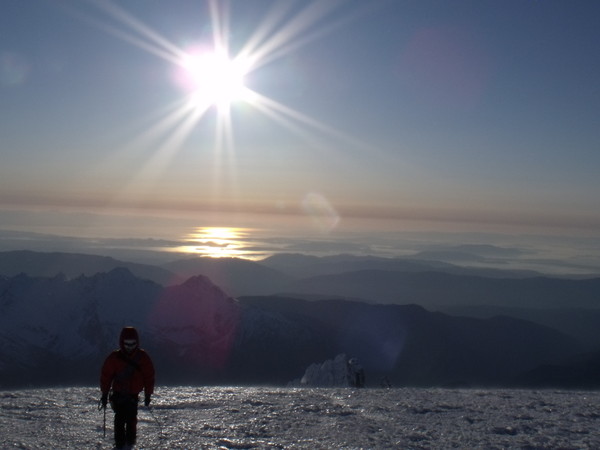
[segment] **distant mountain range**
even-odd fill
[[[554,363],[580,352],[580,346],[572,339],[554,330],[521,320],[508,318],[480,319],[462,318],[429,312],[419,306],[375,305],[339,300],[312,302],[296,299],[273,297],[248,297],[235,302],[204,276],[196,276],[179,285],[166,287],[135,277],[126,269],[115,269],[109,272],[67,280],[63,277],[43,278],[20,275],[0,279],[1,342],[0,347],[0,379],[4,386],[17,384],[88,383],[95,381],[103,357],[115,346],[120,327],[129,324],[139,327],[144,345],[155,359],[163,383],[221,383],[284,384],[301,375],[309,364],[343,352],[360,359],[373,385],[384,375],[395,384],[426,385],[502,385],[542,364]]]
[[[251,261],[238,258],[188,258],[165,264],[161,267],[183,279],[201,274],[206,276],[232,296],[266,294],[279,292],[287,286],[295,279],[294,275],[289,275],[277,269]]]
[[[360,359],[367,372],[367,384],[374,385],[385,375],[394,385],[452,386],[535,384],[600,385],[600,375],[593,381],[596,353],[600,348],[600,280],[551,278],[520,272],[474,269],[431,261],[355,257],[348,255],[327,258],[281,255],[257,262],[234,259],[193,258],[173,262],[161,267],[123,262],[111,258],[65,253],[0,252],[0,386],[95,382],[103,357],[115,346],[120,328],[125,325],[139,326],[145,346],[155,358],[163,383],[191,383],[284,384],[300,376],[309,365],[345,353]]]
[[[343,298],[360,300],[373,303],[418,304],[427,308],[448,310],[460,306],[496,306],[516,308],[579,308],[600,309],[600,278],[570,279],[543,276],[535,272],[472,268],[431,261],[341,255],[321,258],[302,255],[276,255],[259,262],[235,258],[186,258],[159,266],[125,262],[108,257],[70,253],[46,253],[27,251],[0,252],[0,273],[9,276],[23,273],[35,276],[50,277],[61,274],[69,278],[109,271],[118,267],[125,267],[137,276],[165,286],[178,284],[193,276],[205,275],[232,297],[255,295],[284,295],[307,298]]]
[[[126,268],[138,277],[151,280],[163,285],[177,284],[185,280],[166,269],[161,267],[118,260],[110,257],[85,254],[56,252],[39,252],[23,250],[15,251],[0,252],[0,275],[13,276],[23,273],[31,276],[52,277],[62,274],[68,278],[73,278],[82,275],[90,276],[100,272],[107,272],[118,267]]]
[[[276,254],[261,261],[258,263],[298,278],[305,278],[317,276],[330,275],[367,270],[374,270],[413,273],[436,271],[458,275],[467,275],[504,278],[522,278],[536,276],[541,276],[539,272],[524,270],[504,270],[489,268],[483,268],[465,267],[425,257],[419,258],[422,253],[408,258],[386,258],[370,256],[340,255],[320,257],[298,254]],[[478,259],[474,254],[470,259]]]

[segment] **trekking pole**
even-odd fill
[[[150,413],[150,414],[158,426],[159,428],[159,432],[161,437],[164,437],[162,425],[155,415],[152,408],[149,406],[145,407],[147,408]]]
[[[106,435],[106,408],[102,403],[100,400],[98,407],[98,410],[102,409],[103,411],[103,436],[105,439]]]

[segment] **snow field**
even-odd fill
[[[539,390],[447,389],[390,389],[226,387],[158,387],[150,410],[140,406],[138,448],[183,449],[209,449],[290,448],[317,449],[400,448],[409,449],[432,448],[510,448],[563,449],[600,448],[600,392]],[[107,411],[106,439],[103,435],[103,413],[97,409],[99,389],[78,387],[11,391],[0,391],[0,448],[40,449],[45,448],[112,448],[112,411]]]

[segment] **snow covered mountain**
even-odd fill
[[[206,278],[197,276],[178,286],[166,287],[136,277],[126,269],[121,268],[87,277],[83,276],[70,280],[62,276],[45,278],[22,275],[0,278],[0,383],[63,383],[95,379],[99,365],[110,350],[118,346],[118,335],[123,326],[132,325],[140,329],[142,346],[154,352],[158,360],[188,361],[195,355],[202,355],[203,364],[213,367],[221,364],[235,337],[235,325],[239,317],[237,304]]]
[[[509,384],[521,373],[550,361],[560,361],[579,351],[581,347],[572,339],[552,329],[529,322],[500,316],[490,319],[477,319],[433,313],[415,305],[376,305],[338,300],[305,301],[297,299],[272,297],[249,297],[240,299],[240,304],[276,314],[296,323],[302,323],[317,346],[312,350],[312,360],[306,360],[293,378],[300,377],[309,364],[330,359],[341,352],[356,358],[364,365],[368,385],[379,385],[381,379],[387,377],[396,385],[498,385]]]
[[[339,300],[313,302],[283,297],[245,297],[235,300],[205,276],[195,276],[181,284],[167,287],[135,276],[127,269],[119,268],[109,272],[69,279],[63,276],[47,278],[22,275],[0,278],[0,386],[54,384],[95,383],[101,363],[110,350],[116,347],[118,334],[122,326],[133,325],[140,330],[142,345],[154,358],[160,383],[267,384],[284,385],[298,377],[313,363],[330,359],[341,353],[357,357],[364,367],[368,384],[378,384],[381,377],[388,377],[394,385],[504,385],[544,364],[556,364],[578,353],[582,347],[574,340],[552,329],[522,320],[503,317],[484,319],[456,317],[430,312],[416,305],[377,305]]]
[[[376,303],[407,304],[418,304],[432,310],[448,311],[461,307],[464,314],[470,314],[468,307],[482,306],[548,309],[553,308],[584,308],[590,310],[600,310],[600,278],[570,279],[544,276],[536,272],[484,268],[464,267],[439,261],[345,255],[322,257],[288,254],[276,255],[257,262],[234,258],[216,258],[198,257],[182,259],[158,266],[131,263],[101,256],[65,253],[48,253],[25,251],[0,252],[0,275],[12,276],[23,273],[33,276],[51,277],[62,274],[69,278],[109,271],[118,267],[125,267],[136,276],[166,286],[179,284],[191,277],[201,275],[209,278],[230,296],[283,295],[313,299],[324,298],[344,298]]]

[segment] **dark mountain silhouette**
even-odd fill
[[[235,297],[254,295],[285,295],[289,297],[317,300],[336,298],[372,303],[417,304],[432,310],[458,315],[482,318],[504,315],[527,320],[551,327],[578,339],[590,351],[600,345],[600,279],[574,279],[543,277],[522,277],[523,273],[494,270],[492,276],[482,276],[490,271],[434,262],[341,255],[326,257],[315,257],[293,254],[278,255],[256,262],[232,258],[191,258],[171,262],[166,268],[126,262],[107,257],[82,254],[15,251],[0,253],[0,274],[13,275],[23,272],[36,276],[52,276],[62,274],[69,278],[109,271],[117,267],[126,267],[136,276],[165,285],[177,284],[192,276],[205,275],[229,295]],[[477,249],[480,253],[497,254],[496,249]],[[319,273],[324,275],[301,278],[300,274]],[[371,266],[379,269],[348,270]]]
[[[0,274],[13,275],[23,272],[34,276],[54,276],[61,273],[70,278],[83,274],[91,275],[118,267],[126,267],[137,276],[165,285],[176,284],[192,276],[206,275],[231,296],[287,294],[305,298],[340,297],[382,303],[417,303],[432,309],[445,305],[469,305],[494,304],[508,306],[582,306],[597,307],[590,298],[595,295],[597,283],[591,280],[562,280],[542,277],[524,278],[521,272],[466,268],[443,263],[343,255],[322,258],[299,255],[277,255],[258,262],[234,258],[216,258],[198,257],[174,261],[161,267],[127,262],[101,256],[67,253],[46,253],[27,251],[0,252]],[[301,278],[304,273],[320,275]]]
[[[287,287],[286,292],[307,295],[326,295],[334,297],[356,297],[378,302],[401,304],[413,303],[434,309],[459,305],[500,305],[513,307],[546,308],[567,307],[600,308],[600,278],[580,280],[563,279],[543,277],[516,279],[510,278],[492,278],[456,275],[439,272],[420,272],[412,273],[376,270],[363,270],[354,272],[308,278],[297,281]]]
[[[493,278],[522,278],[540,276],[538,272],[522,270],[504,270],[488,268],[464,267],[428,258],[419,258],[415,256],[404,258],[388,258],[368,256],[340,255],[320,257],[297,254],[277,254],[258,262],[266,266],[288,274],[297,278],[306,278],[324,275],[329,275],[366,270],[375,270],[410,273],[425,272],[439,272],[460,275],[481,276]]]
[[[370,382],[375,384],[384,375],[396,385],[502,385],[510,382],[523,371],[530,370],[545,362],[558,360],[580,350],[574,340],[552,329],[517,319],[498,317],[486,320],[449,316],[439,313],[432,313],[417,305],[374,305],[338,300],[311,302],[288,298],[272,297],[240,298],[241,307],[249,306],[283,317],[294,323],[305,323],[310,332],[305,336],[305,340],[313,339],[322,345],[313,356],[319,362],[326,353],[329,357],[344,352],[358,358],[370,376]],[[264,354],[261,365],[267,364]],[[278,353],[286,353],[283,347]],[[279,346],[275,340],[272,345]]]
[[[507,248],[481,244],[464,244],[462,245],[432,245],[429,249],[418,252],[410,257],[417,259],[441,261],[453,263],[495,263],[499,264],[519,258],[527,253],[517,248]],[[528,276],[534,276],[536,272],[531,272]],[[524,274],[530,271],[523,271]]]
[[[154,358],[161,383],[224,384],[284,384],[300,376],[309,364],[331,358],[340,353],[359,357],[367,373],[367,383],[374,383],[384,374],[396,385],[500,385],[511,382],[513,377],[543,364],[553,364],[579,352],[581,348],[573,340],[552,329],[521,320],[508,318],[480,319],[456,317],[430,312],[419,306],[376,305],[336,300],[313,302],[277,297],[249,297],[234,301],[206,277],[196,276],[179,285],[166,287],[136,277],[126,269],[119,268],[106,273],[68,279],[63,276],[48,278],[26,276],[0,277],[0,386],[52,384],[96,383],[98,369],[108,351],[116,346],[119,329],[126,324],[139,327],[143,345]]]
[[[154,281],[163,285],[176,284],[184,280],[165,269],[151,265],[134,263],[117,260],[110,257],[85,254],[54,252],[14,251],[0,252],[0,275],[13,276],[23,272],[31,276],[50,277],[62,274],[69,278],[73,278],[82,275],[90,276],[100,272],[106,272],[118,267],[125,267],[138,277]]]
[[[296,278],[305,278],[322,275],[338,274],[366,269],[401,271],[405,272],[416,272],[432,270],[435,268],[451,270],[453,266],[449,264],[430,261],[421,261],[367,256],[345,255],[346,254],[321,257],[299,254],[276,254],[258,262],[261,264],[288,274]]]
[[[457,263],[485,263],[490,259],[487,257],[465,252],[445,250],[431,250],[427,251],[422,251],[412,256],[415,258],[424,260],[443,261]]]
[[[517,378],[515,385],[522,387],[566,388],[585,389],[597,389],[600,385],[600,351],[592,353],[583,354],[558,364],[545,364],[528,371]]]
[[[441,245],[433,246],[427,251],[439,251],[456,252],[460,254],[468,254],[480,257],[503,258],[513,258],[521,256],[527,253],[521,249],[512,247],[500,247],[495,245],[485,244],[461,244],[457,245]]]
[[[523,319],[553,328],[577,339],[582,345],[590,350],[600,348],[600,309],[568,308],[534,308],[493,306],[452,306],[442,309],[443,312],[453,315],[466,316],[480,318],[489,318],[502,315]]]
[[[164,268],[184,279],[197,275],[205,275],[232,296],[247,295],[256,295],[267,294],[279,291],[291,281],[292,277],[281,272],[252,261],[236,258],[221,258],[196,257],[178,260],[163,265]]]

